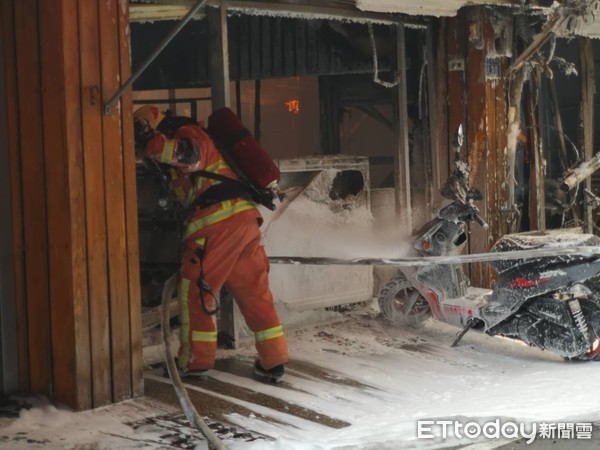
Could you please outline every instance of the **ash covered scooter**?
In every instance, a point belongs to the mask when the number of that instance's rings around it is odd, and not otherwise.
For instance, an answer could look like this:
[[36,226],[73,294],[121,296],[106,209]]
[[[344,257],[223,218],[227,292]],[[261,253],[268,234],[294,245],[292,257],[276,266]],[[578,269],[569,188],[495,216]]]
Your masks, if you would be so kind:
[[[574,254],[507,260],[500,259],[490,263],[497,273],[497,279],[493,290],[472,287],[461,265],[428,265],[417,267],[401,267],[397,275],[384,286],[379,297],[379,305],[384,316],[398,324],[419,325],[430,316],[463,329],[453,344],[454,347],[469,329],[478,329],[490,335],[498,335],[516,339],[536,347],[556,353],[566,359],[585,360],[600,360],[600,259],[594,255]],[[441,192],[448,201],[439,211],[436,217],[414,235],[413,249],[421,256],[452,256],[461,254],[467,242],[468,225],[474,221],[487,228],[474,202],[483,198],[480,192],[468,186],[469,167],[459,158],[463,140],[462,125],[456,134],[455,146],[456,154],[455,169]],[[504,235],[492,248],[491,252],[522,251],[553,248],[558,249],[570,246],[600,246],[600,238],[594,235],[558,230]]]

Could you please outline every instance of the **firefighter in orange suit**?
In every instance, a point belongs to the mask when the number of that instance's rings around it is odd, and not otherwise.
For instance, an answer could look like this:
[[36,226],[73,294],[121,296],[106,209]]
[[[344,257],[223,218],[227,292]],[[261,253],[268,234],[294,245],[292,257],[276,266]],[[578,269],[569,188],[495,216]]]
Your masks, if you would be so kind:
[[231,178],[238,178],[226,163],[210,138],[200,126],[194,124],[184,125],[177,129],[171,139],[156,130],[165,116],[154,106],[145,106],[134,112],[136,145],[143,150],[146,157],[169,166],[170,188],[177,198],[189,211],[184,228],[182,260],[178,293],[180,308],[180,344],[178,364],[181,375],[205,377],[207,370],[213,367],[216,354],[217,338],[215,311],[219,291],[224,284],[234,298],[250,329],[254,332],[256,349],[259,355],[254,367],[255,373],[277,381],[283,376],[284,365],[288,360],[288,349],[282,326],[274,306],[268,282],[269,261],[260,242],[260,226],[262,218],[254,203],[242,194],[198,207],[196,200],[211,187],[222,182],[194,173],[200,170],[219,174]]

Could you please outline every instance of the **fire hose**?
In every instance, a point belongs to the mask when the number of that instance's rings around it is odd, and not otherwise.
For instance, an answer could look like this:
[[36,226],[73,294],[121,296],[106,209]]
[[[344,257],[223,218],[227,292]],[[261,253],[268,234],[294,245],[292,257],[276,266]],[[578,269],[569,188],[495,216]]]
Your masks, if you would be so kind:
[[182,382],[172,353],[169,344],[170,329],[169,322],[169,310],[168,303],[171,293],[175,290],[179,274],[178,272],[173,275],[165,282],[162,294],[162,323],[163,339],[165,347],[165,359],[167,370],[184,413],[191,425],[200,431],[207,440],[210,446],[217,450],[230,450],[209,427],[200,416],[193,404]]
[[469,263],[487,262],[560,256],[568,256],[581,255],[593,258],[600,258],[600,246],[567,246],[555,248],[538,248],[519,250],[460,255],[438,256],[425,256],[390,258],[376,258],[372,257],[348,258],[289,256],[269,256],[270,263],[275,264],[336,265],[388,265],[401,267],[437,265],[447,265]]

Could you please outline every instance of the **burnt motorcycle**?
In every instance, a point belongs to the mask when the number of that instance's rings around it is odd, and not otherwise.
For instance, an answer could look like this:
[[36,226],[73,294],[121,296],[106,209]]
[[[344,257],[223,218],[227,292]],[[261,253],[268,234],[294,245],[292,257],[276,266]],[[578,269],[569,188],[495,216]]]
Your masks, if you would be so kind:
[[[515,259],[499,259],[489,263],[497,273],[494,289],[473,287],[460,264],[436,264],[400,268],[398,273],[381,290],[378,301],[382,315],[398,324],[418,325],[430,317],[463,328],[453,345],[454,347],[469,329],[477,329],[487,334],[508,337],[557,354],[569,360],[600,360],[600,257],[583,253]],[[456,134],[455,147],[456,153],[455,168],[441,192],[447,203],[439,209],[437,216],[414,235],[413,249],[419,256],[453,256],[461,254],[467,243],[470,223],[476,222],[487,228],[474,202],[482,199],[481,193],[468,185],[469,169],[466,163],[460,160],[460,149],[463,141],[462,126]],[[579,233],[572,230],[527,232],[505,235],[493,247],[490,252],[524,251],[538,249],[557,249],[567,247],[587,247],[600,245],[600,238],[592,234]]]

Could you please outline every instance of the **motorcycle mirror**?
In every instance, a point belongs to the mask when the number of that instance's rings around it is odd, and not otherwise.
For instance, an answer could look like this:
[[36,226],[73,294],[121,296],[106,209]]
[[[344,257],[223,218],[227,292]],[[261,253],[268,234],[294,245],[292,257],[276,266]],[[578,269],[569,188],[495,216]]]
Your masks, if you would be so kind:
[[471,199],[475,201],[479,201],[483,199],[483,195],[482,194],[479,190],[475,188],[471,188],[467,193],[467,198],[468,200]]
[[458,152],[462,146],[464,141],[464,137],[463,128],[462,124],[460,124],[455,134],[455,140],[454,144],[457,151]]

